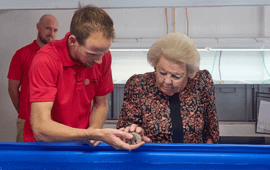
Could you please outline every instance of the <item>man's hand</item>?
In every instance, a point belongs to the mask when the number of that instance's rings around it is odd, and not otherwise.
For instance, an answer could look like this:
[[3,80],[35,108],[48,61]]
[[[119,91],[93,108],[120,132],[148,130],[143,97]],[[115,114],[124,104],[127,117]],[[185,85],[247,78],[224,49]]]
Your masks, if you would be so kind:
[[130,133],[115,129],[96,129],[96,130],[101,132],[102,134],[99,140],[104,142],[110,145],[116,149],[125,149],[130,151],[138,148],[145,143],[144,141],[140,141],[139,143],[132,145],[128,144],[121,140],[122,139],[132,139],[133,137],[132,133],[131,135]]
[[144,130],[142,128],[135,124],[132,124],[132,125],[125,128],[120,128],[119,130],[129,133],[130,132],[135,132],[139,134],[141,136],[142,140],[142,141],[147,142],[152,142],[151,139],[146,136],[144,136]]
[[95,147],[99,145],[101,141],[91,140],[87,141],[83,141],[80,143],[91,145],[89,146]]

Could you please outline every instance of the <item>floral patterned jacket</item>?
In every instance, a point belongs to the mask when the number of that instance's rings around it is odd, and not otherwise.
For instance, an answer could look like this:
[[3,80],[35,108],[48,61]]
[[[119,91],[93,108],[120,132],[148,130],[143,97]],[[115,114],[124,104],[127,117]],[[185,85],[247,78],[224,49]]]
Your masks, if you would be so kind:
[[[130,77],[126,84],[124,94],[124,99],[119,119],[117,124],[117,128],[126,127],[132,124],[136,124],[144,129],[145,135],[151,139],[155,143],[172,143],[172,124],[170,114],[169,97],[161,92],[156,85],[156,80],[154,71],[149,73],[141,74]],[[200,70],[193,79],[188,78],[188,82],[183,91],[181,91],[179,96],[180,100],[180,113],[182,118],[183,132],[183,143],[205,143],[210,136],[216,144],[219,139],[219,127],[215,102],[215,88],[210,73],[206,70]]]

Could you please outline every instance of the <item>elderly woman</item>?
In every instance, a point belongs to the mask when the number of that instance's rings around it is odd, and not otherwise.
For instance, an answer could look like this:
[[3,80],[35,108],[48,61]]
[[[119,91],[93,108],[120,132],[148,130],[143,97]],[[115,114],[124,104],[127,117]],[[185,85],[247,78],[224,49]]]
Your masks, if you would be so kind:
[[170,33],[155,42],[151,47],[147,55],[148,62],[154,67],[155,71],[143,74],[133,75],[126,83],[124,94],[124,99],[118,123],[117,128],[127,132],[136,132],[140,134],[145,142],[166,143],[217,143],[219,138],[219,130],[217,114],[215,103],[215,90],[211,75],[207,70],[199,70],[200,56],[194,43],[191,39],[184,35],[179,33]]

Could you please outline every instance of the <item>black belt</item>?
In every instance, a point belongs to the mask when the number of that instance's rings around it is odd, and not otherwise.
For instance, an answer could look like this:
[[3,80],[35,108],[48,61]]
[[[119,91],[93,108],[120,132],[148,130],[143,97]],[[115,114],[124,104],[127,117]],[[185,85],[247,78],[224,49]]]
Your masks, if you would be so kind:
[[180,106],[179,93],[175,93],[173,96],[169,96],[170,110],[171,122],[172,120],[173,136],[172,134],[173,143],[183,143],[183,128],[181,115],[180,110]]

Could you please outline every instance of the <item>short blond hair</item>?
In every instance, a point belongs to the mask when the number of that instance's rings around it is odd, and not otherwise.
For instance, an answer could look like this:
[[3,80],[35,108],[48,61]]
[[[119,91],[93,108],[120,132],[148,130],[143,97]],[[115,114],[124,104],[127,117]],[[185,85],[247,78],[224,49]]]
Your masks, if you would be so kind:
[[161,55],[163,54],[167,57],[173,61],[177,63],[186,63],[187,65],[187,73],[188,77],[193,78],[199,70],[200,58],[200,56],[195,44],[190,38],[183,34],[177,32],[175,33],[170,33],[162,37],[155,42],[150,48],[147,54],[147,59],[151,66],[156,67]]

